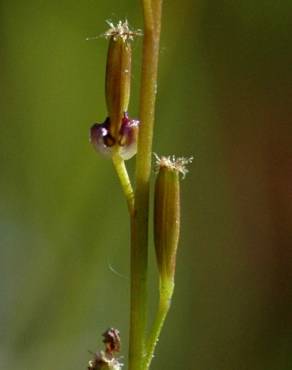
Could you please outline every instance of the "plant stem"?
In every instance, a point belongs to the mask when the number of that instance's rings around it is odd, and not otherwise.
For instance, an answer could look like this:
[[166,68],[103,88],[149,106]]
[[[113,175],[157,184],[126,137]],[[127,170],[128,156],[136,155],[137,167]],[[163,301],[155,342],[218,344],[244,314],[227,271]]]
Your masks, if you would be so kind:
[[145,359],[145,364],[144,368],[149,369],[152,359],[154,355],[155,348],[159,338],[162,328],[170,307],[174,288],[174,282],[168,283],[162,283],[160,279],[160,289],[159,304],[154,323],[146,344],[146,349],[147,355]]
[[[136,178],[135,207],[133,215],[131,219],[131,298],[130,321],[129,358],[129,370],[144,370],[146,352],[145,343],[147,308],[147,278],[148,256],[148,228],[149,206],[149,188],[151,169],[152,145],[155,105],[157,85],[157,77],[159,50],[160,30],[162,0],[142,0],[144,16],[144,31],[143,48],[140,105],[140,113],[139,117],[141,122],[138,144],[138,148],[136,166]],[[153,10],[155,7],[155,14]]]
[[127,201],[128,208],[130,216],[132,216],[134,211],[134,194],[133,190],[124,161],[119,155],[115,153],[112,157],[113,164],[120,181],[121,186]]

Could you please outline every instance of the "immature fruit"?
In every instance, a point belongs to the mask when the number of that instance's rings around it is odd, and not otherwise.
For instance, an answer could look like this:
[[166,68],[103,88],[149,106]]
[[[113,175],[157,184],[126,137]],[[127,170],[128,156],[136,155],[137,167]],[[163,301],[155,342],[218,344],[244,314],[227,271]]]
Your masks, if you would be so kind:
[[157,157],[157,166],[158,172],[155,185],[154,214],[154,238],[157,262],[161,279],[173,280],[175,274],[176,258],[180,229],[180,174],[185,175],[187,171],[186,164],[192,161],[192,158],[188,159],[171,157]]
[[108,22],[110,28],[106,31],[104,35],[109,41],[106,69],[105,86],[105,91],[108,116],[103,123],[95,123],[91,128],[90,135],[90,139],[97,152],[109,157],[116,155],[125,160],[129,159],[135,155],[137,151],[137,139],[140,121],[136,119],[131,119],[128,115],[128,108],[130,96],[131,72],[131,63],[132,57],[131,42],[136,35],[141,35],[141,30],[133,31],[130,30],[127,21],[123,22],[119,21],[117,25]]
[[112,36],[110,39],[108,53],[106,71],[106,81],[105,85],[106,91],[106,98],[108,113],[111,123],[110,131],[113,136],[117,137],[121,125],[123,114],[128,111],[128,107],[130,94],[131,72],[131,44],[121,36]]

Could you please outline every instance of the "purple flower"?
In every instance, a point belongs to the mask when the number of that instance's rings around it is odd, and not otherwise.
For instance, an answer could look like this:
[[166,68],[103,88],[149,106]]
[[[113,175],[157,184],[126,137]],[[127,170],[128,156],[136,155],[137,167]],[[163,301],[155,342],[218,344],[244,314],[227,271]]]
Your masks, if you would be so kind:
[[137,151],[137,143],[138,133],[140,121],[135,119],[130,119],[127,112],[125,112],[123,117],[121,126],[120,131],[120,135],[118,143],[119,143],[120,147],[120,153],[121,157],[125,160],[129,159],[135,155]]
[[119,131],[118,138],[113,137],[110,132],[110,126],[111,124],[109,116],[103,123],[96,123],[91,127],[90,134],[90,140],[94,147],[96,151],[103,155],[107,157],[111,157],[114,148],[118,147],[117,150],[122,159],[126,160],[129,159],[135,155],[137,151],[137,140],[140,121],[135,119],[130,119],[127,112],[125,112],[121,122],[121,126]]
[[112,148],[115,143],[115,140],[111,135],[109,131],[109,127],[110,123],[109,117],[107,117],[105,121],[102,123],[96,123],[91,127],[90,132],[90,140],[94,147],[97,152],[108,157],[111,157]]

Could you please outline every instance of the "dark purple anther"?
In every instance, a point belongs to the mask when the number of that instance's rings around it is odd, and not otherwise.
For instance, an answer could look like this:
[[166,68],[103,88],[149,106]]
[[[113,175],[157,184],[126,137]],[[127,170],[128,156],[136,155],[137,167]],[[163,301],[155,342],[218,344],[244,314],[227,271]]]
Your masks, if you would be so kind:
[[114,139],[109,132],[109,128],[110,122],[108,117],[107,117],[104,123],[98,124],[100,123],[96,123],[91,127],[90,132],[90,140],[94,147],[96,151],[106,156],[110,157],[111,155],[112,147],[115,143]]
[[129,159],[135,155],[137,151],[137,145],[138,133],[140,121],[135,119],[130,119],[126,111],[123,116],[119,133],[118,137],[114,138],[110,133],[110,125],[111,123],[109,117],[107,117],[104,123],[96,123],[91,127],[90,134],[90,140],[94,147],[96,151],[104,155],[104,156],[111,157],[113,152],[113,147],[115,147],[115,153],[118,153],[122,159],[126,160]]

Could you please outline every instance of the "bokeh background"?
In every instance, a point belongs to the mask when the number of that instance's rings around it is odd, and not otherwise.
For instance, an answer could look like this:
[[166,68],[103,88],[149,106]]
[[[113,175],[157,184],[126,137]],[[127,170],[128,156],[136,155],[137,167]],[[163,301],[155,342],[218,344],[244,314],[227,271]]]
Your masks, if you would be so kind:
[[[292,131],[291,127],[292,105],[292,4],[290,0],[274,1],[182,0],[165,3],[164,10],[154,150],[160,154],[194,155],[195,159],[189,174],[182,184],[182,234],[178,258],[176,290],[172,308],[160,340],[152,369],[221,370],[292,370]],[[101,34],[106,28],[105,19],[116,20],[127,17],[135,29],[143,27],[139,1],[87,0],[82,2],[37,0],[0,0],[0,339],[0,369],[45,370],[86,369],[90,351],[101,347],[101,333],[109,326],[118,327],[122,333],[124,361],[127,353],[129,294],[129,229],[125,203],[110,162],[96,155],[88,141],[88,129],[93,122],[102,121],[106,114],[104,98],[104,72],[107,44],[105,40],[86,41],[86,37]],[[131,114],[137,117],[141,39],[134,42],[134,63]],[[150,256],[150,313],[155,308],[156,263],[152,250]],[[133,159],[128,165],[133,172]]]

